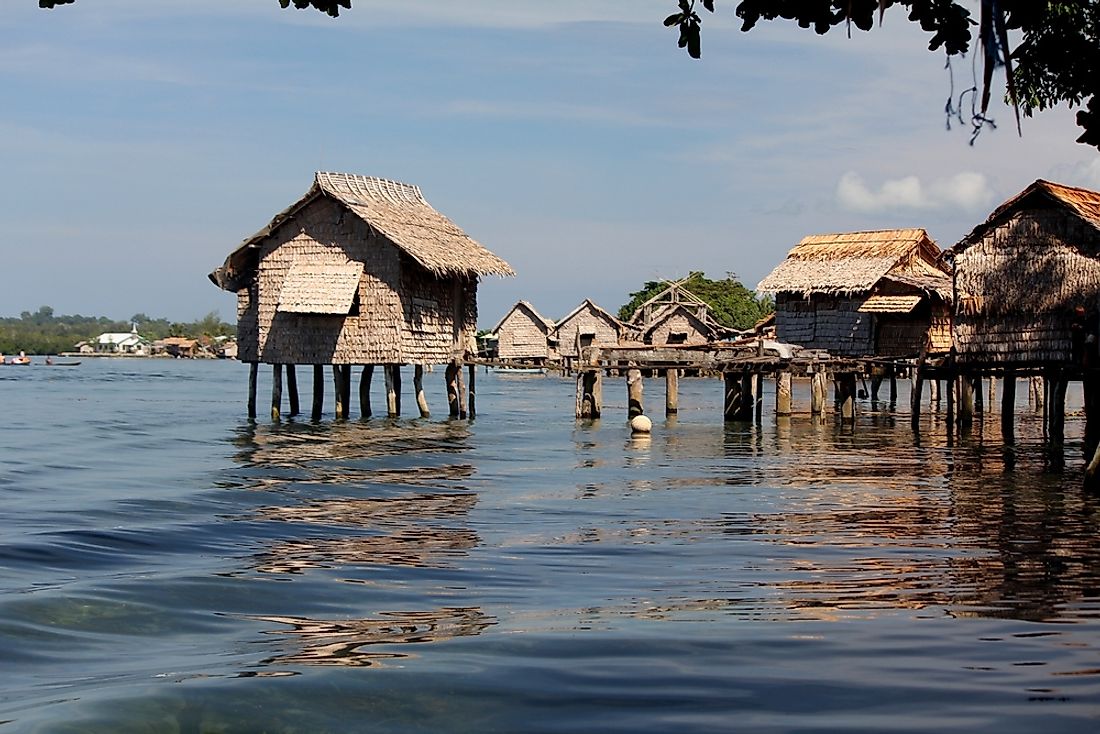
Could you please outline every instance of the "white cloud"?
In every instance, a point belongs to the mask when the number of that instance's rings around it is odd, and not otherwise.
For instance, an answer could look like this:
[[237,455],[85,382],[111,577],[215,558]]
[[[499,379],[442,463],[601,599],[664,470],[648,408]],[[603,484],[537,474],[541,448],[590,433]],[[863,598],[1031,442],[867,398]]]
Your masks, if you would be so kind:
[[975,211],[987,208],[995,198],[986,176],[976,172],[961,172],[948,178],[934,180],[926,185],[915,175],[884,181],[877,189],[868,185],[859,174],[850,171],[841,176],[836,189],[837,201],[846,209],[864,212],[876,212],[900,210],[950,210]]

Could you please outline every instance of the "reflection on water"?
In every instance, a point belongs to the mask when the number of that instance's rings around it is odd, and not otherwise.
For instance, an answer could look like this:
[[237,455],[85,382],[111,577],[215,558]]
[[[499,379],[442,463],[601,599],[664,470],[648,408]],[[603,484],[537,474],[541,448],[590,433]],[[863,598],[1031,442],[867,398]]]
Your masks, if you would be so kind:
[[[16,450],[0,457],[0,493],[7,515],[0,537],[0,715],[16,731],[724,731],[735,721],[749,731],[910,731],[1085,731],[1095,722],[1100,690],[1100,547],[1100,499],[1080,491],[1080,416],[1068,419],[1065,466],[1044,444],[1041,416],[1022,408],[1013,446],[1000,443],[997,415],[989,414],[967,431],[947,433],[941,414],[927,413],[917,434],[905,416],[867,410],[853,427],[803,416],[723,425],[719,381],[682,379],[679,416],[655,421],[652,435],[632,437],[625,421],[625,392],[606,384],[603,420],[574,422],[571,381],[480,379],[477,422],[408,420],[241,422],[240,384],[216,373],[192,384],[209,400],[182,408],[160,373],[144,382],[139,368],[127,366],[129,378],[98,383],[122,409],[86,424],[55,415],[56,432],[9,436]],[[58,384],[36,393],[33,382],[6,397],[21,415],[52,402]],[[192,413],[149,422],[157,402]],[[646,397],[660,406],[660,381],[652,382]]]
[[377,665],[383,660],[409,657],[410,653],[380,650],[376,646],[431,643],[456,637],[477,635],[497,621],[477,609],[471,608],[445,608],[436,610],[417,612],[383,612],[380,619],[324,620],[281,617],[251,617],[255,620],[283,625],[290,628],[270,630],[266,634],[290,636],[294,650],[262,660],[263,665],[312,665],[362,667]]

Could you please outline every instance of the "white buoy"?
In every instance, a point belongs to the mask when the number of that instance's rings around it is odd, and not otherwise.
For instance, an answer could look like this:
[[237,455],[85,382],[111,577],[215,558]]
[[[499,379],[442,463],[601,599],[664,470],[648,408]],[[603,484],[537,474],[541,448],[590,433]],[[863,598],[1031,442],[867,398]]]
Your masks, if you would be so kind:
[[641,434],[650,434],[652,427],[652,422],[646,415],[636,415],[630,422],[630,426],[632,433]]

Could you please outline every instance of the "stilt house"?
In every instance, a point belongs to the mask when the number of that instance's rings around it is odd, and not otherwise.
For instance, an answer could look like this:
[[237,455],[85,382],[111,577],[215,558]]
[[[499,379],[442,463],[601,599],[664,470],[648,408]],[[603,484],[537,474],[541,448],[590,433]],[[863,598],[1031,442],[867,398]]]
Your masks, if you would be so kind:
[[950,278],[938,261],[941,251],[923,229],[902,229],[807,236],[756,288],[776,295],[776,339],[811,349],[822,349],[839,356],[913,356],[927,346],[930,351],[947,351],[950,347]]
[[589,346],[617,346],[621,337],[631,330],[621,321],[586,298],[579,306],[557,322],[555,329],[557,340],[557,355],[567,361],[578,357],[582,348]]
[[649,321],[642,334],[642,339],[645,344],[655,345],[674,344],[705,344],[717,338],[717,331],[713,325],[698,315],[698,308],[693,305],[681,303],[670,303],[660,310],[652,314]]
[[236,248],[209,278],[220,287],[238,294],[238,357],[241,361],[292,364],[442,364],[461,357],[475,348],[477,287],[480,275],[515,275],[508,264],[479,244],[427,203],[418,187],[384,179],[338,173],[317,173],[309,191]]
[[1030,367],[1078,363],[1085,331],[1095,335],[1097,309],[1100,296],[1100,192],[1038,180],[994,210],[991,215],[945,254],[945,258],[953,263],[957,300],[954,331],[960,362],[995,363],[1005,366]]
[[497,338],[497,357],[504,360],[528,361],[538,364],[545,363],[552,355],[550,344],[553,338],[555,326],[553,321],[542,316],[529,302],[521,300],[515,304],[493,329],[493,333]]

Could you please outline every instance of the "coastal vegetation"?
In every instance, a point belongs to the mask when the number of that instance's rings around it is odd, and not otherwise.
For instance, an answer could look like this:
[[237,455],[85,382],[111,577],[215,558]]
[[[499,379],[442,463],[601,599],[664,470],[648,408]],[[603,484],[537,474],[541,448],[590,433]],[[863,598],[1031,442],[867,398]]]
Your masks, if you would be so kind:
[[[742,330],[751,328],[756,322],[774,310],[774,305],[770,297],[759,297],[740,282],[732,272],[723,280],[707,279],[702,271],[693,272],[681,284],[683,288],[693,294],[709,306],[711,315],[721,325]],[[619,309],[618,315],[621,320],[629,320],[637,309],[644,303],[669,287],[669,281],[647,281],[639,291],[630,294],[630,300]]]
[[15,353],[21,350],[33,354],[55,354],[73,350],[78,342],[93,339],[103,332],[130,332],[135,326],[143,337],[152,340],[175,336],[199,339],[235,335],[235,326],[221,320],[217,312],[211,312],[194,322],[176,322],[163,318],[153,318],[139,312],[127,320],[121,321],[102,316],[55,315],[53,308],[47,305],[39,308],[36,312],[24,311],[17,317],[0,317],[0,353]]

